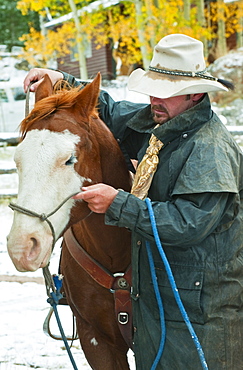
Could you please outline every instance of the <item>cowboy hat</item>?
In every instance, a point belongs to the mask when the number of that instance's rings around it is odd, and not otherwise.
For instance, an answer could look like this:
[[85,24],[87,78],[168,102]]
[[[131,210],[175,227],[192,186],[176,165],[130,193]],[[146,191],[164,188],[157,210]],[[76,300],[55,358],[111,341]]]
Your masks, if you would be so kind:
[[203,51],[203,42],[182,34],[172,34],[161,39],[154,49],[153,57],[148,71],[146,72],[139,68],[132,72],[128,80],[128,89],[133,91],[160,98],[167,98],[175,96],[216,91],[228,91],[228,88],[223,83],[227,81],[217,79],[206,72],[206,66]]

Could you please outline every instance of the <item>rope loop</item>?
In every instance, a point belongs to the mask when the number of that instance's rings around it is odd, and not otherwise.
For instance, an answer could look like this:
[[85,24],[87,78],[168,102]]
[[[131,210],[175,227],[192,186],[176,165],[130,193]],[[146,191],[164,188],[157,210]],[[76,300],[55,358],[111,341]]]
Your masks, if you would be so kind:
[[9,205],[9,206],[12,210],[17,211],[28,216],[39,218],[41,222],[42,222],[46,221],[48,224],[51,230],[53,238],[53,242],[52,249],[53,250],[56,240],[55,231],[53,226],[50,220],[49,221],[49,217],[56,213],[67,201],[75,195],[79,193],[80,192],[75,192],[67,197],[51,212],[49,214],[41,213],[40,214],[28,209],[18,205],[18,204],[10,202]]
[[[198,353],[199,358],[203,370],[209,370],[205,359],[204,353],[195,331],[191,323],[187,313],[182,302],[171,268],[161,243],[156,223],[156,221],[152,206],[152,202],[149,198],[145,198],[145,202],[147,206],[152,229],[153,234],[156,246],[163,262],[173,294],[184,321],[187,327],[192,339]],[[155,360],[151,369],[154,370],[157,366],[162,355],[164,344],[164,339],[162,335],[159,348],[158,355]],[[150,266],[152,273],[155,273],[155,267],[153,263],[152,256],[149,243],[147,242],[146,244]],[[158,305],[161,305],[162,303],[161,297],[159,297],[159,301],[157,298]],[[157,288],[153,281],[154,290],[158,289]],[[165,319],[160,315],[161,322]],[[163,316],[163,313],[162,307],[160,310]],[[155,277],[155,283],[156,283],[156,275]]]

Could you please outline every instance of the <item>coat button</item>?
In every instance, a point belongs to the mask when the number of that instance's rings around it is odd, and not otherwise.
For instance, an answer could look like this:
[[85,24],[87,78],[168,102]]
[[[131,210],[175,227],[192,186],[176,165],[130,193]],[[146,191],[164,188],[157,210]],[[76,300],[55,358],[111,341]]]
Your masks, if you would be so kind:
[[196,286],[200,286],[200,282],[198,281],[197,281],[193,284]]
[[137,245],[140,246],[141,245],[141,241],[139,241],[141,240],[137,241]]
[[181,136],[185,139],[189,136],[187,135],[189,134],[185,133]]

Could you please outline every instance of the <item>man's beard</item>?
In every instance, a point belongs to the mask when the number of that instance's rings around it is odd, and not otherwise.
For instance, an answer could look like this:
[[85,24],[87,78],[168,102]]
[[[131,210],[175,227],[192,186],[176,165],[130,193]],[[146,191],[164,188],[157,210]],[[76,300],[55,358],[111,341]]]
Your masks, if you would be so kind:
[[[153,119],[155,123],[162,124],[168,121],[170,118],[168,111],[163,106],[159,105],[152,105],[151,108],[151,112]],[[158,112],[154,112],[155,110],[160,111]],[[160,113],[161,111],[161,115]]]

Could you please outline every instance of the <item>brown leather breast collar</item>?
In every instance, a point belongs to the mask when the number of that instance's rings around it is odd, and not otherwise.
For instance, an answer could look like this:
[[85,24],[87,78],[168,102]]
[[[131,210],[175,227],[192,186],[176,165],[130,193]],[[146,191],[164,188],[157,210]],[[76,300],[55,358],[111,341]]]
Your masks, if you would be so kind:
[[130,264],[125,272],[111,273],[90,256],[77,241],[73,233],[71,228],[69,228],[64,235],[65,242],[70,253],[76,261],[90,276],[95,281],[101,286],[110,290],[110,292],[114,294],[115,306],[115,311],[119,328],[124,339],[130,348],[133,348],[132,335],[132,314],[131,291],[132,270]]

